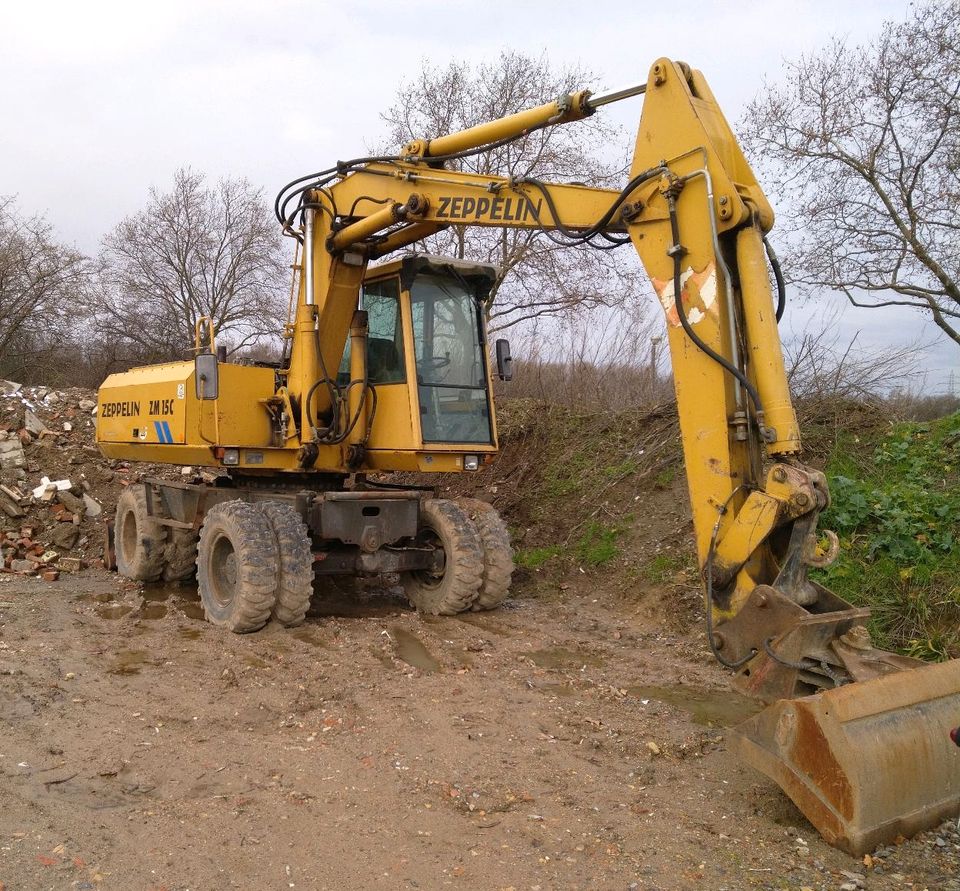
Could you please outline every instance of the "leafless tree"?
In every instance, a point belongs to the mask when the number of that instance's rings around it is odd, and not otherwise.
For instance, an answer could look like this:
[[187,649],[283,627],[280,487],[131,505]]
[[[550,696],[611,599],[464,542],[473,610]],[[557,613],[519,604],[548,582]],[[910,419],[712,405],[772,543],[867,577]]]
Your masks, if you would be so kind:
[[[649,290],[634,253],[628,246],[618,251],[599,251],[589,247],[573,248],[557,245],[536,231],[453,226],[425,241],[426,250],[490,263],[500,268],[500,276],[491,293],[487,309],[492,331],[502,329],[522,321],[567,312],[572,308],[615,305]],[[504,50],[497,60],[473,66],[456,61],[441,69],[425,64],[415,80],[402,86],[394,104],[381,116],[389,126],[389,140],[395,148],[413,138],[432,137],[474,126],[548,101],[596,83],[596,75],[580,67],[553,68],[546,57]],[[621,183],[625,172],[625,135],[598,115],[576,123],[537,130],[519,140],[449,165],[454,168],[478,173],[536,177],[555,182],[575,182],[611,188]]]
[[150,362],[180,358],[193,342],[195,321],[202,316],[211,316],[218,332],[236,350],[281,332],[280,313],[285,305],[285,276],[281,240],[261,192],[244,179],[226,179],[208,187],[204,175],[182,168],[175,175],[171,191],[150,190],[150,201],[142,211],[124,220],[104,240],[100,260],[100,285],[95,309],[101,332],[128,345],[132,360]]
[[840,313],[828,311],[821,316],[811,318],[803,328],[784,341],[785,363],[792,393],[799,401],[837,400],[875,402],[897,390],[907,390],[922,379],[921,358],[927,344],[915,343],[894,347],[869,345],[863,342],[859,331],[847,340],[842,337],[837,326]]
[[825,50],[786,64],[784,83],[767,86],[749,108],[742,129],[748,149],[761,165],[772,168],[767,180],[779,184],[781,215],[787,221],[790,252],[788,267],[792,279],[808,291],[836,290],[856,306],[904,305],[926,312],[943,332],[960,345],[960,5],[955,0],[912,3],[904,22],[888,22],[875,40],[862,46],[837,38]]
[[70,338],[78,304],[77,297],[84,290],[89,274],[88,260],[74,249],[55,241],[50,224],[41,217],[24,218],[17,211],[13,199],[0,197],[0,376],[10,376],[24,383],[41,379],[57,351]]
[[516,398],[532,398],[545,403],[614,411],[649,406],[671,399],[672,382],[662,367],[662,323],[658,314],[652,319],[646,314],[646,305],[641,302],[618,307],[581,308],[576,314],[542,321],[538,329],[523,325],[515,347],[514,380],[499,385],[500,394]]

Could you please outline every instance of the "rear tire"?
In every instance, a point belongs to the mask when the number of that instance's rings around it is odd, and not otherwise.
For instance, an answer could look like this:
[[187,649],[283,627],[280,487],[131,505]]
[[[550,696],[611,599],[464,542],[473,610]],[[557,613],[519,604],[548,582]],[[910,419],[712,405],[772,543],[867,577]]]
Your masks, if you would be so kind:
[[446,562],[441,572],[432,573],[425,570],[404,573],[402,580],[406,596],[419,612],[435,615],[452,615],[468,610],[478,597],[483,573],[483,547],[478,529],[465,510],[452,501],[441,499],[429,499],[422,503],[420,520],[421,528],[417,535],[418,543],[431,545],[443,551]]
[[280,568],[279,551],[276,538],[267,517],[254,505],[241,501],[229,501],[215,505],[207,514],[201,529],[197,557],[197,572],[200,597],[208,621],[237,633],[245,633],[258,630],[269,620],[275,601]]
[[114,537],[117,569],[120,575],[139,581],[156,581],[164,573],[166,529],[147,515],[145,485],[133,484],[124,489],[119,497],[115,516]]
[[163,580],[168,581],[183,581],[195,576],[196,570],[197,550],[199,537],[197,533],[191,529],[168,528],[167,532],[168,538],[165,550],[165,564],[163,570]]
[[493,609],[505,600],[509,593],[512,574],[514,567],[509,532],[503,519],[492,505],[479,499],[465,498],[458,501],[474,522],[477,527],[483,547],[483,576],[478,596],[471,608],[476,611]]
[[311,543],[307,527],[295,509],[286,504],[278,502],[262,502],[258,506],[270,524],[278,544],[280,569],[273,614],[274,618],[284,626],[292,627],[302,624],[308,610],[313,590],[313,556]]

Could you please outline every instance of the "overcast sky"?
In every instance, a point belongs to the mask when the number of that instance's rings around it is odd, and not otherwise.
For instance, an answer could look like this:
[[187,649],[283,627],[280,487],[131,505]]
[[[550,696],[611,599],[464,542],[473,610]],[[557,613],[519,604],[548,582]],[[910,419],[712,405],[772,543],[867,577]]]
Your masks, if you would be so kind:
[[[379,113],[390,105],[399,84],[414,75],[425,59],[441,67],[455,58],[474,62],[495,57],[503,47],[548,56],[553,64],[578,63],[598,73],[593,89],[643,81],[652,60],[663,55],[682,59],[703,70],[729,119],[735,122],[764,79],[777,80],[782,59],[815,49],[836,33],[858,42],[876,32],[885,18],[902,18],[905,0],[779,0],[676,3],[621,2],[456,2],[305,2],[301,0],[194,2],[0,2],[0,195],[15,194],[22,212],[45,214],[63,239],[92,254],[103,234],[145,203],[149,186],[166,187],[176,168],[187,164],[214,177],[242,174],[272,195],[286,181],[335,160],[360,155],[385,137]],[[920,337],[925,327],[905,312],[883,315],[862,310],[845,312],[839,324],[851,334],[860,328],[874,342],[900,343]],[[951,366],[960,380],[960,350],[941,341],[929,349],[930,385],[941,392]],[[614,105],[609,113],[630,129],[638,120],[640,99]]]

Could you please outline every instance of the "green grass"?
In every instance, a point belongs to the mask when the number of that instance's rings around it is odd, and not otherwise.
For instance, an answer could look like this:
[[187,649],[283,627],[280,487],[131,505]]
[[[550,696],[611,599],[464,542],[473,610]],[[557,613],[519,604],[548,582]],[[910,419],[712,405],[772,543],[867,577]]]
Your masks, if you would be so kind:
[[517,549],[514,555],[514,560],[517,565],[526,569],[532,570],[536,570],[540,568],[550,559],[558,556],[562,553],[562,549],[558,546],[550,546],[546,547],[541,547],[525,549]]
[[587,526],[584,533],[576,544],[575,551],[578,562],[584,565],[595,567],[608,563],[620,553],[615,541],[622,531],[621,527],[611,527],[592,521]]
[[873,609],[871,631],[877,645],[929,660],[960,657],[960,412],[934,422],[897,424],[871,449],[849,433],[838,439],[827,468],[833,503],[822,519],[821,527],[836,530],[842,546],[836,563],[817,577],[847,601]]
[[688,568],[688,560],[684,555],[661,553],[655,555],[640,568],[640,573],[645,580],[653,584],[663,584],[673,580],[678,574]]

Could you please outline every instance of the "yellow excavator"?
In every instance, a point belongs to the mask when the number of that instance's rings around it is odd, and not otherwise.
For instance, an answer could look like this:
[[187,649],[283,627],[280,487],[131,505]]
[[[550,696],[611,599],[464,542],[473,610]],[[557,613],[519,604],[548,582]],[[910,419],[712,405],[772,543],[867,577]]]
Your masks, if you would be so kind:
[[[926,664],[873,648],[866,626],[869,610],[853,607],[808,577],[808,568],[830,562],[837,538],[817,531],[818,516],[830,502],[824,474],[802,463],[799,431],[788,388],[777,325],[783,306],[782,277],[766,241],[774,215],[702,74],[682,63],[660,58],[642,85],[600,95],[584,91],[461,132],[410,142],[398,154],[343,162],[288,184],[277,198],[277,218],[298,243],[295,310],[284,332],[286,349],[279,365],[229,363],[217,350],[212,326],[198,321],[195,358],[111,375],[100,388],[97,435],[107,457],[220,468],[214,482],[150,479],[121,493],[114,526],[117,567],[131,579],[183,578],[195,571],[208,620],[240,633],[260,628],[272,616],[288,626],[303,621],[315,577],[347,576],[401,586],[417,609],[439,615],[494,607],[507,595],[512,567],[507,529],[495,510],[480,501],[439,499],[433,491],[381,482],[378,471],[475,471],[497,454],[497,434],[491,391],[491,351],[500,377],[510,377],[509,345],[487,346],[483,307],[495,270],[462,260],[397,252],[446,226],[523,227],[565,244],[634,245],[652,281],[666,317],[698,556],[705,588],[707,639],[715,658],[735,672],[734,685],[769,705],[735,731],[746,759],[778,782],[828,842],[856,855],[934,824],[960,810],[960,752],[948,735],[960,712],[960,663]],[[629,179],[621,190],[458,172],[448,163],[592,114],[605,104],[640,94],[645,97]]]

